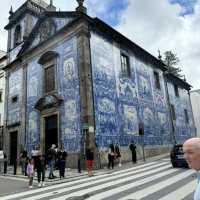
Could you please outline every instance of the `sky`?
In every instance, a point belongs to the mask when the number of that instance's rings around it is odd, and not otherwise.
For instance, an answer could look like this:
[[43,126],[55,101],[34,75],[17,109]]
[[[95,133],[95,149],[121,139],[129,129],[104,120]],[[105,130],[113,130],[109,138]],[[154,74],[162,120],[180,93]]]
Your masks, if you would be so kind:
[[[199,51],[200,43],[200,28],[199,24],[200,18],[200,0],[85,0],[85,5],[88,10],[88,15],[99,18],[107,23],[137,44],[155,56],[158,57],[158,50],[160,50],[162,55],[164,52],[169,50],[177,54],[181,62],[179,65],[186,77],[188,83],[189,83],[194,87],[191,89],[200,89],[200,49]],[[26,0],[7,0],[1,2],[0,27],[0,49],[6,51],[7,41],[7,33],[4,29],[4,27],[8,22],[8,13],[12,4],[14,12]],[[74,11],[77,6],[76,0],[54,0],[54,5],[62,11]],[[44,0],[48,3],[50,0]]]

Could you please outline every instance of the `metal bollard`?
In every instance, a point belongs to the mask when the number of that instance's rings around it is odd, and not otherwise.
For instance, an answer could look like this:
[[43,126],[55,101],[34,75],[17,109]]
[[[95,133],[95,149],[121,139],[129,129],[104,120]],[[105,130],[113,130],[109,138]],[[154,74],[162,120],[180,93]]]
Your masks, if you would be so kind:
[[0,160],[0,174],[2,170],[2,166],[3,160]]
[[7,174],[7,155],[4,151],[4,174]]
[[17,160],[15,160],[14,163],[14,175],[16,175],[17,169]]
[[7,174],[7,159],[5,157],[4,162],[4,174]]
[[81,173],[81,161],[79,157],[78,162],[78,173]]

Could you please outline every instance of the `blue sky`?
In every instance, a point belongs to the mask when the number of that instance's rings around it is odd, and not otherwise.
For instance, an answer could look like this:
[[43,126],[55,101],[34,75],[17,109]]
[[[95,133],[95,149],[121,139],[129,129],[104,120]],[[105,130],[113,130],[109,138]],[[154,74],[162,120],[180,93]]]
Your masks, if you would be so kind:
[[[89,0],[85,0],[85,5],[87,6],[88,10],[88,14],[92,16],[96,16],[98,17],[112,26],[116,26],[120,23],[121,17],[121,13],[128,8],[129,4],[134,1],[139,1],[137,0]],[[194,12],[194,7],[197,2],[197,0],[166,0],[168,1],[172,4],[176,4],[180,5],[182,9],[179,13],[180,16],[184,16],[193,14]],[[53,1],[56,7],[61,9],[61,11],[70,10],[74,10],[77,5],[77,4],[76,0],[65,0],[55,0]],[[12,4],[15,11],[21,4],[25,2],[25,0],[18,0],[17,2],[14,0],[7,0],[7,4],[6,11]],[[49,0],[44,0],[48,3],[49,3]],[[8,10],[6,16],[8,17]],[[161,0],[161,1],[165,1],[165,0]],[[4,17],[5,23],[6,21]]]
[[[177,54],[181,61],[181,66],[186,77],[189,82],[194,85],[194,89],[200,88],[200,65],[199,67],[200,59],[200,53],[199,49],[200,43],[200,26],[197,26],[200,20],[200,0],[85,0],[85,5],[88,10],[88,15],[100,18],[137,44],[155,56],[157,56],[158,49],[160,49],[161,53],[167,50],[171,50]],[[14,11],[26,1],[24,0],[7,0],[1,2],[0,25],[0,49],[6,51],[7,41],[7,33],[4,29],[4,27],[8,22],[9,11],[11,4]],[[55,6],[62,11],[74,11],[77,6],[76,0],[54,0]],[[49,4],[50,0],[43,0]]]
[[[121,14],[129,5],[129,2],[132,0],[107,0],[106,3],[105,10],[100,12],[99,12],[97,8],[96,16],[100,18],[104,21],[108,23],[110,25],[115,26],[120,22],[120,18]],[[194,13],[194,7],[197,2],[197,0],[167,0],[172,4],[176,4],[180,5],[182,9],[181,10],[179,14],[179,15],[183,17],[187,15],[190,15]],[[88,8],[93,8],[92,0],[88,0],[87,4]],[[89,12],[90,14],[90,9]]]
[[98,5],[98,3],[93,0],[89,0],[85,2],[87,2],[87,6],[89,9],[88,8],[88,13],[92,15],[96,15],[96,16],[109,24],[113,26],[115,26],[120,23],[121,12],[127,8],[129,4],[129,1],[127,0],[107,0],[102,4],[102,8],[101,9],[91,10],[94,8],[95,4]]
[[181,16],[189,15],[194,13],[194,7],[197,2],[197,0],[170,0],[170,3],[175,4],[177,3],[178,4],[182,7],[182,11],[180,13]]

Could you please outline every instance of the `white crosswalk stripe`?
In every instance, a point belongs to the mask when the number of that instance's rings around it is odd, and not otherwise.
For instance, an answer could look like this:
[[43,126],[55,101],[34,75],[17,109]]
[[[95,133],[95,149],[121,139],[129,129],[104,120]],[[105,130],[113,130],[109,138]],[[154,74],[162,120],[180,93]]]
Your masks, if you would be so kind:
[[107,192],[104,192],[97,195],[95,195],[92,197],[88,199],[92,200],[99,199],[103,199],[112,195],[120,191],[121,192],[126,190],[130,188],[131,187],[135,187],[141,185],[145,183],[149,183],[147,182],[155,180],[163,176],[168,175],[178,170],[174,169],[170,169],[170,170],[158,174],[141,180],[134,182],[130,184],[125,185],[119,188],[116,188]]
[[[113,185],[115,185],[119,183],[122,183],[126,181],[133,180],[136,178],[142,177],[142,176],[150,174],[154,172],[158,172],[164,169],[166,169],[170,166],[168,164],[167,166],[158,168],[159,169],[153,170],[152,170],[148,172],[142,174],[130,176],[126,178],[122,178],[113,182],[112,181],[108,182],[107,183],[92,187],[92,186],[89,188],[85,190],[77,192],[71,193],[69,195],[65,195],[61,197],[55,198],[53,199],[56,200],[54,199],[64,200],[68,198],[73,195],[75,196],[76,195],[81,196],[85,194],[86,194],[92,190],[93,191],[100,189],[109,187]],[[173,171],[174,173],[175,169],[173,169],[171,170],[163,173],[165,174],[165,175],[172,172]],[[140,182],[141,185],[143,182],[143,180],[138,182]],[[161,176],[164,174],[160,173],[158,174]],[[156,175],[153,177],[157,177],[159,175]],[[120,189],[121,191],[121,188]]]
[[[80,187],[84,187],[88,186],[90,188],[83,190],[81,195],[91,191],[91,188],[95,189],[100,189],[114,185],[118,183],[121,183],[133,179],[133,177],[136,178],[156,172],[169,168],[169,165],[164,164],[166,166],[162,167],[159,167],[162,165],[160,164],[161,165],[157,165],[158,169],[152,170],[145,173],[139,174],[140,175],[135,175],[136,173],[144,171],[145,170],[144,169],[138,170],[133,173],[133,175],[123,179],[124,175],[128,175],[131,173],[129,172],[124,174],[120,174],[115,176],[109,177],[105,177],[102,181],[102,179],[93,181],[92,184],[97,184],[98,182],[98,186],[93,187],[91,186],[91,182],[87,182],[82,184],[78,183],[80,184],[73,186],[56,190],[56,195],[60,194],[64,192],[70,191],[75,189],[79,189]],[[55,193],[53,192],[45,194],[39,195],[33,198],[34,200],[52,196]],[[57,199],[65,199],[73,195],[76,195],[81,192],[77,192],[77,191],[73,193],[70,193],[70,195],[60,197]],[[108,183],[104,184],[99,184],[102,182],[109,181]],[[116,178],[120,179],[117,181],[112,182],[113,179],[117,179]],[[151,169],[153,167],[149,167],[145,169]],[[161,164],[163,165],[163,163]],[[28,200],[28,198],[26,199]]]
[[[131,199],[137,200],[145,198],[152,194],[157,193],[161,194],[165,188],[169,190],[173,184],[179,184],[176,189],[173,190],[166,194],[162,195],[158,198],[152,200],[171,200],[173,199],[180,200],[184,198],[194,191],[196,182],[195,177],[191,177],[195,173],[193,170],[189,170],[177,169],[171,168],[171,164],[166,159],[161,161],[156,161],[117,171],[107,171],[111,173],[100,174],[93,177],[80,177],[80,180],[76,180],[46,187],[27,191],[20,193],[9,195],[4,197],[0,197],[0,200],[9,200],[13,199],[20,200],[35,200],[42,199],[65,200],[70,199],[74,197],[81,197],[85,195],[88,196],[86,200],[127,200]],[[186,180],[182,185],[180,184],[181,180]]]
[[159,199],[160,200],[166,200],[173,199],[180,200],[184,199],[187,195],[191,193],[192,189],[193,191],[195,187],[197,182],[196,180],[192,180],[192,181],[182,187],[175,191]]
[[181,180],[182,179],[187,177],[194,173],[194,172],[190,170],[188,171],[187,171],[177,175],[178,176],[173,176],[173,177],[164,181],[162,181],[154,185],[139,191],[131,194],[125,197],[126,198],[122,198],[119,200],[136,199],[141,199],[151,194],[153,193],[151,192],[155,192],[172,184],[176,182]]
[[[42,191],[47,191],[47,190],[59,188],[69,186],[72,184],[79,184],[79,185],[83,182],[88,181],[95,180],[99,177],[101,178],[110,176],[107,174],[103,174],[103,175],[91,177],[92,178],[88,178],[77,180],[78,181],[69,182],[57,185],[50,186],[45,188],[40,188],[35,190],[27,191],[22,193],[6,196],[8,197],[4,197],[4,200],[12,199],[14,198],[18,198],[26,195],[38,193]],[[110,175],[111,178],[114,175],[116,175],[128,172],[132,172],[134,169],[134,172],[139,172],[136,170],[140,169],[138,170],[142,171],[160,166],[164,164],[168,164],[166,162],[155,165],[152,165],[156,162],[150,162],[152,163],[148,163],[144,165],[141,165],[145,167],[145,168],[141,170],[141,166],[134,167],[127,169],[118,171],[111,174]]]

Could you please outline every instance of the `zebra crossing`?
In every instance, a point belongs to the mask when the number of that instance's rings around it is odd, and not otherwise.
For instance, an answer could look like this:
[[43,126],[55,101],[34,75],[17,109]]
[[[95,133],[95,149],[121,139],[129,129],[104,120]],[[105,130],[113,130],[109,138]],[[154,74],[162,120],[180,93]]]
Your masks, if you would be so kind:
[[173,168],[168,160],[164,159],[159,161],[154,161],[126,169],[122,169],[117,171],[106,171],[102,174],[98,174],[92,177],[80,177],[80,179],[76,179],[63,183],[42,188],[35,189],[2,197],[0,197],[1,200],[36,200],[40,199],[62,200],[84,199],[91,200],[175,200],[191,200],[196,186],[196,180],[195,173],[193,170]]

